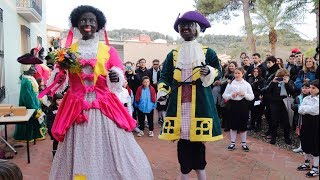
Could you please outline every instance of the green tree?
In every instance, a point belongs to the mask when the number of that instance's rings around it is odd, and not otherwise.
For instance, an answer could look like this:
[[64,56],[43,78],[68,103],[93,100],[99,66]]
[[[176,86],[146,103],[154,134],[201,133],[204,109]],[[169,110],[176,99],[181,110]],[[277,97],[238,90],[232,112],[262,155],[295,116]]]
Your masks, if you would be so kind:
[[[316,23],[317,35],[316,39],[318,44],[319,44],[319,0],[293,0],[291,1],[295,3],[294,4],[291,8],[294,10],[295,10],[300,13],[301,11],[304,12],[314,13],[316,17]],[[313,7],[312,7],[311,11],[308,11],[307,5],[309,4],[312,4]]]
[[251,19],[250,14],[250,10],[254,5],[255,0],[195,0],[196,5],[196,9],[207,16],[208,16],[211,21],[216,20],[227,20],[231,19],[231,16],[235,16],[237,15],[236,11],[242,8],[242,12],[244,16],[245,29],[247,37],[247,41],[250,49],[251,54],[256,52],[256,41],[255,36],[253,32],[253,28]]
[[253,19],[257,22],[254,26],[257,34],[261,34],[268,33],[269,41],[271,48],[271,53],[276,56],[276,44],[278,40],[278,34],[276,30],[285,29],[291,32],[298,32],[294,25],[302,23],[302,17],[304,16],[303,9],[299,8],[294,8],[297,4],[298,1],[274,0],[257,0],[252,11],[254,14]]

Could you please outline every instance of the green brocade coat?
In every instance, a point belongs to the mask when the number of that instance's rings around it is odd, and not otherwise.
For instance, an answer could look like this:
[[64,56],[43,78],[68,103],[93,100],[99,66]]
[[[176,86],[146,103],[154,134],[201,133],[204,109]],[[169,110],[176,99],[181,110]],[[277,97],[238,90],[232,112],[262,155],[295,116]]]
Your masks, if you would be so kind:
[[[38,93],[38,89],[36,89],[36,85],[32,84],[37,82],[31,82],[28,78],[21,76],[21,86],[19,100],[19,106],[24,106],[28,109],[35,109],[35,111],[31,118],[29,120],[28,124],[18,124],[15,126],[14,139],[20,141],[31,140],[36,139],[40,140],[45,139],[46,129],[44,125],[44,121],[41,125],[37,119],[41,114],[42,113],[39,99],[37,97]],[[26,128],[28,128],[28,133],[26,136]]]
[[[193,73],[197,72],[188,80],[192,79],[192,89],[191,112],[190,137],[190,141],[215,141],[223,138],[221,131],[219,119],[211,89],[212,86],[204,87],[200,78],[200,67],[193,67]],[[176,140],[180,139],[181,123],[181,98],[182,86],[177,87],[179,82],[183,82],[185,80],[181,78],[181,70],[175,67],[178,54],[178,49],[174,49],[168,54],[164,62],[158,86],[158,90],[164,91],[168,93],[171,92],[166,113],[166,117],[160,133],[159,138],[165,140]],[[215,72],[216,77],[221,75],[221,66],[218,58],[214,50],[203,46],[203,51],[205,55],[206,64],[216,69]]]

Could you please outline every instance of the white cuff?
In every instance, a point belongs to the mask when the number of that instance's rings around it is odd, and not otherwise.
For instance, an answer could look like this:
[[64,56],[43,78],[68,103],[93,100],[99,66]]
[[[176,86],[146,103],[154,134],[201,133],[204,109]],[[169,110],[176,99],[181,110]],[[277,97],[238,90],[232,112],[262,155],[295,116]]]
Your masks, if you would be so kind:
[[[157,101],[161,96],[165,96],[168,94],[165,92],[160,90],[160,91],[157,92]],[[163,101],[159,101],[160,106],[161,105],[165,105],[167,101],[167,99]]]
[[211,83],[212,85],[216,76],[217,78],[218,73],[218,70],[208,65],[206,66],[209,68],[210,72],[209,74],[205,76],[201,76],[200,78],[203,83],[202,82],[202,86],[207,87],[211,85]]
[[123,85],[125,80],[123,71],[118,67],[114,66],[108,70],[111,70],[117,73],[119,78],[119,82],[111,82],[109,78],[109,76],[107,76],[107,84],[110,91],[114,93],[120,92],[122,91],[122,87]]

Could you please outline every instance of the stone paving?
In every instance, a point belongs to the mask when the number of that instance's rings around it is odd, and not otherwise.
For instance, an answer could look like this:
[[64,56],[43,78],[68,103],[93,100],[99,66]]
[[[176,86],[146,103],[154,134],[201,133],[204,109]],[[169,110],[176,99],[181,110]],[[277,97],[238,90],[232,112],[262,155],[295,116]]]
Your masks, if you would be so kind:
[[[224,133],[224,139],[217,142],[210,143],[206,143],[207,153],[207,164],[206,171],[208,180],[229,180],[238,179],[245,180],[249,179],[258,180],[294,180],[305,179],[305,172],[299,172],[294,169],[303,161],[303,156],[277,147],[248,136],[248,144],[251,152],[243,152],[238,138],[236,149],[230,152],[226,148],[229,144],[229,133]],[[179,166],[176,155],[176,143],[159,140],[156,136],[152,138],[147,136],[142,137],[136,137],[136,139],[143,149],[149,159],[156,180],[170,180],[179,179]],[[51,168],[52,157],[51,148],[52,144],[49,137],[43,141],[38,141],[36,145],[30,144],[31,163],[27,165],[26,147],[17,148],[18,153],[11,161],[17,164],[21,168],[25,180],[42,180],[47,179]],[[193,171],[189,179],[196,179],[196,175]],[[159,128],[155,128],[155,135],[159,134]],[[13,131],[13,128],[9,128],[9,131]],[[10,142],[13,143],[12,139]]]

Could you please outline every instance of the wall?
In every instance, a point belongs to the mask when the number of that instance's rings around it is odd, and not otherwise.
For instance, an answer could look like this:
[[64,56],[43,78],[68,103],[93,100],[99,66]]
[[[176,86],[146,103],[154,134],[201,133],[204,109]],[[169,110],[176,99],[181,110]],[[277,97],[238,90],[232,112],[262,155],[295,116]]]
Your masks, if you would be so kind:
[[1,103],[8,103],[18,105],[19,94],[20,88],[19,80],[20,72],[20,64],[16,62],[17,57],[21,56],[21,48],[20,41],[21,43],[20,34],[20,25],[26,25],[30,30],[30,35],[31,47],[35,47],[37,44],[37,36],[42,36],[42,42],[43,46],[46,50],[47,39],[46,32],[46,1],[44,0],[42,2],[42,21],[39,23],[29,23],[18,14],[16,10],[16,0],[0,0],[0,6],[3,10],[4,35],[4,57],[5,69],[6,97]]
[[147,62],[147,67],[151,67],[152,65],[152,60],[155,59],[159,59],[161,64],[164,61],[167,55],[171,50],[176,48],[178,46],[176,45],[167,44],[155,43],[151,43],[131,42],[124,42],[124,57],[123,62],[130,61],[135,63],[141,58],[145,58]]

